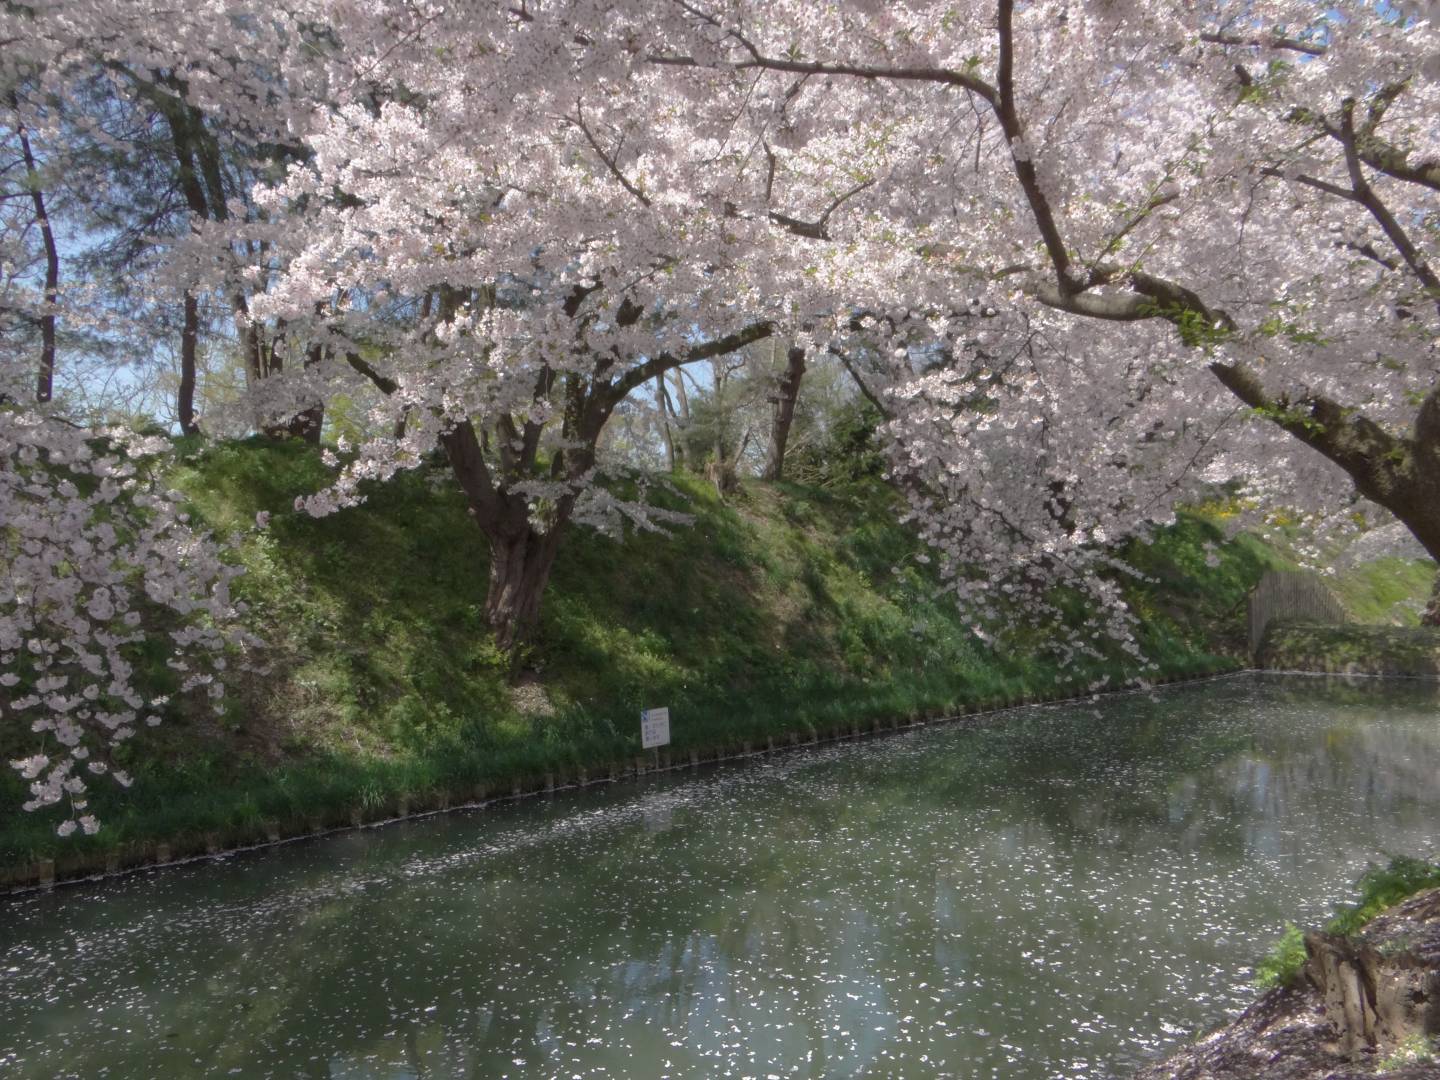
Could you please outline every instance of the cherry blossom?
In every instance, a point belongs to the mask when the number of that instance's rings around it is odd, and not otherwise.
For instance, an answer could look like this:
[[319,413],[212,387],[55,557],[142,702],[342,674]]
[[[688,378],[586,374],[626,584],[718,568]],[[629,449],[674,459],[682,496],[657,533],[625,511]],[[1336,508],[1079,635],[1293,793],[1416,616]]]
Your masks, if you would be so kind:
[[[156,86],[250,154],[243,200],[210,199],[182,234],[157,237],[153,289],[232,307],[236,347],[267,349],[243,406],[203,422],[213,435],[277,429],[339,396],[362,403],[364,439],[335,453],[336,482],[298,506],[330,514],[364,497],[366,486],[443,453],[489,551],[487,614],[503,647],[522,648],[562,538],[578,522],[663,521],[604,488],[598,437],[618,403],[662,373],[776,336],[845,358],[887,417],[893,475],[949,586],[984,625],[999,603],[1059,626],[1056,585],[1086,595],[1094,617],[1057,641],[1065,657],[1087,655],[1107,637],[1136,652],[1117,545],[1151,536],[1184,500],[1223,489],[1258,517],[1283,504],[1318,525],[1398,522],[1431,556],[1440,554],[1440,282],[1433,267],[1440,182],[1440,16],[1434,4],[1261,0],[1072,2],[713,0],[374,0],[166,5],[117,0],[45,0],[0,12],[8,78],[26,91],[16,109],[39,147],[63,137],[36,101],[66,99],[80,82],[109,71],[117,101]],[[100,579],[72,601],[103,626],[132,610],[115,582]],[[193,577],[150,598],[180,609],[204,582]],[[21,273],[8,277],[19,308],[47,302]],[[60,792],[76,768],[45,764],[44,793]],[[30,696],[67,701],[69,683]],[[164,498],[136,505],[166,515]]]

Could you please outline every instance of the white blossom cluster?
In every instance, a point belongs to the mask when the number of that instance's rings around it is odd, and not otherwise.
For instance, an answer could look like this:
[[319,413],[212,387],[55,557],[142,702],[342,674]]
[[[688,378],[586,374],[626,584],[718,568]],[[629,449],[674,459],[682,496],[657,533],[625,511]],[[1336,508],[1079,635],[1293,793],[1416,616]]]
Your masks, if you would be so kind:
[[200,693],[220,709],[228,653],[256,643],[237,627],[242,608],[230,596],[230,584],[240,570],[224,561],[221,547],[189,523],[179,493],[154,487],[154,459],[168,452],[167,440],[139,437],[122,430],[86,431],[41,412],[0,407],[0,725],[27,727],[38,750],[12,764],[31,785],[26,811],[63,804],[60,835],[100,827],[87,805],[87,782],[106,773],[124,787],[132,782],[124,770],[112,767],[112,753],[143,725],[159,725],[168,701],[145,687],[135,650],[154,639],[162,642],[182,694]]

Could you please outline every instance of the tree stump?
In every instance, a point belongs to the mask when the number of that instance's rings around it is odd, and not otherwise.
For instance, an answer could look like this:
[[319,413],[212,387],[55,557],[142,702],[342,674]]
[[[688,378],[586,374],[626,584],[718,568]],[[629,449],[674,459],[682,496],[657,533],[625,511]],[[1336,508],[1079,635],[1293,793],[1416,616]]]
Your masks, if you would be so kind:
[[[1435,964],[1433,935],[1426,946],[1418,936],[1412,944],[1405,935],[1385,938],[1380,949],[1369,943],[1373,935],[1352,939],[1312,931],[1304,937],[1308,957],[1304,972],[1324,1002],[1325,1014],[1335,1028],[1335,1051],[1351,1059],[1365,1051],[1384,1052],[1414,1037],[1428,1038],[1440,1034],[1440,969]],[[1440,890],[1435,890],[1424,897],[1423,911],[1419,905],[1406,905],[1406,913],[1413,921],[1440,922]]]

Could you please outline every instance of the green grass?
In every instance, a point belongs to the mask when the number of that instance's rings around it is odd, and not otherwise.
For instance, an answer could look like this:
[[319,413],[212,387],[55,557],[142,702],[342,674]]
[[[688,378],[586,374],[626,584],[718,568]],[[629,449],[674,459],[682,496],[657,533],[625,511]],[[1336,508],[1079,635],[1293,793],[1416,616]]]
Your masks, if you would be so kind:
[[[1440,864],[1403,856],[1396,856],[1385,866],[1371,865],[1356,883],[1358,898],[1351,903],[1339,905],[1324,929],[1328,934],[1348,936],[1356,934],[1377,916],[1408,898],[1430,888],[1440,887]],[[1306,960],[1302,931],[1294,924],[1287,924],[1285,932],[1256,967],[1256,985],[1265,989],[1290,984],[1297,978]]]
[[[0,774],[0,870],[57,857],[61,872],[113,852],[125,858],[160,840],[181,852],[348,821],[351,813],[469,798],[549,775],[560,777],[639,756],[637,712],[663,703],[672,709],[673,752],[717,751],[885,720],[952,713],[1137,674],[1135,661],[1114,649],[1084,670],[1060,673],[1033,634],[1018,630],[986,645],[914,555],[917,541],[898,521],[898,498],[874,479],[820,488],[749,483],[723,503],[703,480],[678,476],[662,499],[695,515],[694,524],[667,536],[644,532],[613,539],[578,529],[568,537],[545,600],[539,632],[526,653],[525,696],[517,697],[482,622],[486,549],[446,469],[420,469],[373,488],[365,504],[317,521],[292,509],[295,496],[322,487],[329,473],[308,447],[257,442],[208,445],[183,442],[175,485],[188,493],[196,517],[219,533],[243,535],[239,550],[248,572],[236,586],[266,644],[271,673],[241,677],[222,718],[175,703],[161,727],[143,730],[119,755],[137,780],[128,792],[97,783],[91,805],[105,824],[98,836],[58,840],[48,817],[19,813],[23,785],[10,769]],[[1128,555],[1153,581],[1130,589],[1146,651],[1170,675],[1232,668],[1244,638],[1244,595],[1277,556],[1252,538],[1225,543],[1213,522],[1192,513],[1149,546],[1133,545]],[[20,756],[25,734],[0,732],[0,759]],[[262,509],[274,515],[265,533],[250,529]],[[159,656],[146,660],[157,683],[167,675]],[[1209,543],[1220,543],[1220,565],[1205,565]]]
[[1430,888],[1440,887],[1440,864],[1403,856],[1396,856],[1385,867],[1371,866],[1356,884],[1360,895],[1355,903],[1341,907],[1326,927],[1327,933],[1350,936],[1359,931],[1378,915],[1409,897]]
[[1338,574],[1331,582],[1332,589],[1352,620],[1360,624],[1416,627],[1436,574],[1435,563],[1426,559],[1406,559],[1387,557],[1346,569]]

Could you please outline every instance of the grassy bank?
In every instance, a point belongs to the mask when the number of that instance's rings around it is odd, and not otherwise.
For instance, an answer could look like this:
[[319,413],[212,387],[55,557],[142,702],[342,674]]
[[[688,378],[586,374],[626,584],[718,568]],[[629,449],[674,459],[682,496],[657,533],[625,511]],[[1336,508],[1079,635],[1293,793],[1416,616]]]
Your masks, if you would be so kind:
[[1268,630],[1258,658],[1259,666],[1269,669],[1376,675],[1440,676],[1440,627],[1353,625],[1329,626],[1282,622]]
[[[328,474],[314,453],[298,446],[228,445],[190,448],[176,484],[190,495],[196,516],[221,533],[247,530],[261,509],[275,515],[267,532],[247,533],[241,549],[248,571],[239,588],[268,644],[269,675],[245,677],[221,719],[174,708],[161,727],[144,730],[121,754],[137,782],[128,792],[97,784],[92,805],[105,824],[98,836],[58,839],[46,817],[20,813],[21,783],[8,769],[0,780],[0,868],[12,879],[53,858],[58,875],[152,858],[157,843],[184,854],[601,774],[636,763],[639,709],[666,704],[672,711],[673,757],[680,760],[914,718],[931,717],[1070,692],[1102,675],[1122,680],[1134,672],[1119,651],[1063,678],[1024,633],[982,643],[920,563],[891,491],[875,482],[832,491],[752,483],[723,502],[701,481],[679,477],[661,500],[695,514],[694,524],[667,536],[643,533],[612,539],[576,530],[561,557],[521,685],[512,688],[482,625],[485,549],[445,471],[419,471],[377,488],[364,506],[317,521],[291,511],[295,494],[321,487]],[[1147,652],[1170,677],[1232,668],[1242,642],[1245,592],[1277,556],[1252,538],[1221,544],[1219,566],[1207,566],[1206,544],[1220,539],[1214,526],[1193,516],[1130,556],[1155,582],[1133,590]],[[23,747],[0,745],[6,759]]]

